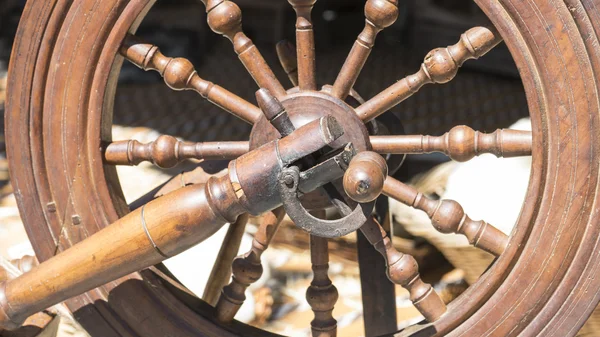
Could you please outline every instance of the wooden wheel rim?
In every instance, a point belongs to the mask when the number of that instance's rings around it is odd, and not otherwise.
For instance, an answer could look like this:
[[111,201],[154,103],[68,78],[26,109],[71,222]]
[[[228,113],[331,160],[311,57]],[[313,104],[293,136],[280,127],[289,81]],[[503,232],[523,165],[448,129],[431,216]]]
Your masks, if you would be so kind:
[[[599,265],[596,249],[599,227],[596,211],[598,169],[596,161],[598,137],[593,131],[598,125],[597,74],[600,68],[600,54],[594,29],[600,29],[597,1],[567,1],[563,4],[548,0],[519,2],[478,0],[478,4],[485,11],[504,37],[520,70],[527,93],[534,134],[533,170],[526,203],[508,249],[488,272],[449,308],[449,313],[432,325],[414,328],[402,334],[427,335],[449,333],[453,335],[574,335],[598,302],[600,282],[593,277]],[[30,1],[25,11],[13,52],[7,109],[7,140],[14,186],[29,236],[40,261],[55,254],[55,240],[63,229],[59,215],[79,215],[83,225],[71,233],[72,242],[62,242],[66,247],[110,223],[126,211],[113,168],[103,167],[100,157],[100,139],[109,140],[109,112],[120,61],[114,58],[120,42],[149,8],[154,1],[78,0],[74,1]],[[154,287],[144,287],[137,274],[71,300],[69,305],[94,335],[150,336],[165,331],[180,335],[224,335],[215,324],[195,313],[167,291],[165,284],[148,274],[143,274]],[[74,132],[81,134],[80,151],[62,151],[64,144],[53,144],[47,135],[58,132],[63,140]],[[151,320],[137,325],[134,317],[141,309],[152,315],[168,316],[172,320]],[[82,64],[85,70],[68,79],[51,65],[67,70]],[[237,326],[230,326],[231,335],[251,335],[256,333]],[[69,88],[80,94],[76,97],[65,95]],[[72,200],[71,210],[59,200]],[[110,290],[109,305],[102,303]],[[555,278],[542,276],[550,272]],[[105,175],[107,180],[93,178]]]

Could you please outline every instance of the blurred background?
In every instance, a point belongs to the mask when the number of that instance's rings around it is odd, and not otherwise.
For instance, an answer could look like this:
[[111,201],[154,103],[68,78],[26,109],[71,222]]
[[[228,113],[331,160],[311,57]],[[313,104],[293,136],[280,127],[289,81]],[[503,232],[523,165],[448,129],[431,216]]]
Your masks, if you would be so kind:
[[[527,100],[517,71],[506,45],[502,44],[480,60],[467,62],[454,81],[447,84],[427,86],[386,115],[384,122],[395,133],[441,135],[457,125],[467,125],[478,131],[492,132],[498,128],[529,129]],[[127,63],[122,68],[115,100],[113,140],[135,139],[148,143],[163,133],[191,141],[247,140],[251,127],[204,100],[194,92],[175,92],[170,90],[156,73],[143,71]],[[519,213],[527,187],[531,158],[499,159],[485,155],[465,164],[457,164],[438,154],[409,156],[396,173],[396,177],[415,186],[431,197],[457,199],[474,219],[484,219],[510,234]],[[425,55],[432,49],[455,44],[464,30],[489,22],[473,2],[461,0],[400,0],[400,19],[381,34],[355,88],[362,97],[369,98],[405,76],[417,72]],[[158,46],[165,55],[190,58],[201,76],[253,102],[256,85],[236,56],[227,40],[211,32],[206,23],[205,9],[199,0],[158,1],[140,27],[138,35]],[[312,313],[304,298],[306,289],[312,278],[307,236],[287,220],[264,257],[266,271],[263,279],[249,290],[248,302],[238,319],[268,330],[290,336],[308,336]],[[483,273],[492,261],[492,256],[468,246],[465,239],[436,233],[424,214],[391,201],[389,206],[395,246],[418,260],[423,278],[434,285],[446,302],[452,301]],[[319,0],[313,13],[317,47],[318,83],[332,84],[354,41],[364,26],[364,0]],[[330,241],[331,266],[329,274],[341,295],[334,313],[338,321],[340,336],[365,336],[362,308],[361,288],[355,234]],[[286,0],[235,0],[244,13],[244,29],[261,51],[281,82],[291,87],[275,53],[275,43],[284,39],[294,42],[295,14]],[[2,127],[0,131],[0,255],[8,261],[34,254],[22,228],[10,183]],[[206,242],[164,264],[186,286],[200,297],[225,232],[226,228]],[[174,175],[195,167],[198,163],[190,162],[169,171],[160,170],[150,165],[118,168],[122,186],[129,203]],[[25,0],[0,0],[0,114],[4,112],[6,78],[11,46]],[[397,286],[396,295],[398,327],[402,328],[422,320],[408,299],[407,292]],[[59,336],[86,335],[65,317],[51,332]],[[256,227],[253,219],[241,246],[240,253],[248,251]]]

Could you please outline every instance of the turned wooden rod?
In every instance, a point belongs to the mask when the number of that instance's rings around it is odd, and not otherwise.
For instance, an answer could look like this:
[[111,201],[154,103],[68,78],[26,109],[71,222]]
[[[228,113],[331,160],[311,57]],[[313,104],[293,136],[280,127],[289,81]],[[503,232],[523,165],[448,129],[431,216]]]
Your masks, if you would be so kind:
[[216,33],[226,37],[232,42],[235,51],[238,55],[241,61],[259,86],[268,90],[276,97],[281,100],[287,94],[284,88],[278,80],[260,52],[254,44],[251,39],[246,36],[242,29],[242,12],[235,2],[227,0],[201,0],[206,7],[207,17],[208,23],[211,29]]
[[238,158],[249,151],[249,142],[201,142],[199,143],[180,141],[174,137],[166,135],[162,135],[152,142],[143,144],[135,140],[116,141],[106,146],[104,156],[106,164],[116,165],[138,165],[143,162],[148,161],[162,168],[171,168],[187,159],[210,160],[226,160]]
[[509,240],[508,236],[495,227],[483,221],[474,221],[467,215],[461,205],[453,200],[434,200],[429,198],[413,187],[405,184],[389,176],[384,183],[383,194],[409,206],[424,211],[430,218],[434,227],[439,231],[446,234],[453,233],[465,235],[471,244],[476,247],[480,248],[496,256],[500,256],[505,250],[508,244]]
[[120,51],[121,55],[140,68],[147,71],[153,70],[158,72],[163,77],[166,84],[172,89],[177,91],[186,90],[194,90],[209,101],[245,121],[251,124],[255,124],[262,115],[259,108],[238,96],[215,84],[200,77],[193,65],[189,60],[182,58],[173,58],[163,55],[160,51],[158,47],[143,41],[139,38],[130,34],[124,39]]
[[458,126],[442,136],[412,135],[380,136],[371,136],[370,139],[373,151],[382,154],[417,154],[437,152],[444,153],[454,160],[462,162],[467,161],[478,155],[489,153],[505,158],[523,156],[530,156],[532,152],[532,133],[528,131],[501,129],[489,134],[476,131],[466,126]]
[[[189,186],[153,201],[134,211],[76,245],[46,261],[30,271],[0,285],[0,329],[14,329],[19,327],[27,317],[46,308],[124,276],[156,264],[185,250],[201,242],[212,235],[226,223],[233,222],[238,215],[244,212],[238,201],[228,176],[213,178],[206,184]],[[221,196],[214,200],[214,195]]]
[[293,43],[286,40],[284,40],[277,43],[276,48],[277,55],[281,65],[284,70],[288,76],[289,80],[294,86],[298,86],[299,79],[297,57],[296,52],[296,48]]
[[402,253],[395,249],[388,235],[381,225],[375,219],[371,218],[361,227],[361,231],[367,239],[384,258],[386,262],[388,278],[395,284],[400,285],[409,291],[410,299],[413,304],[426,319],[430,322],[437,321],[446,311],[446,307],[444,303],[431,285],[422,281],[419,272],[419,267],[417,262],[413,256]]
[[448,47],[436,49],[427,54],[419,71],[397,82],[357,108],[356,112],[363,121],[367,122],[387,111],[419,91],[420,88],[427,84],[434,83],[440,84],[449,82],[456,76],[459,69],[467,60],[480,58],[501,42],[502,38],[495,28],[491,27],[475,27],[462,34],[460,41],[456,44]]
[[222,289],[216,307],[216,315],[219,322],[228,323],[232,321],[246,299],[245,293],[248,287],[258,281],[263,273],[263,268],[261,262],[261,256],[266,251],[279,228],[285,214],[283,206],[272,211],[265,213],[261,219],[258,230],[253,240],[251,249],[246,253],[235,258],[231,266],[232,276],[231,282]]
[[333,86],[332,93],[335,97],[342,99],[346,98],[355,84],[374,46],[377,35],[384,29],[390,26],[397,20],[399,13],[398,4],[398,0],[368,0],[365,7],[366,24],[353,46]]
[[287,0],[293,7],[297,14],[296,29],[297,59],[299,90],[317,90],[316,75],[316,66],[315,41],[311,14],[316,0]]

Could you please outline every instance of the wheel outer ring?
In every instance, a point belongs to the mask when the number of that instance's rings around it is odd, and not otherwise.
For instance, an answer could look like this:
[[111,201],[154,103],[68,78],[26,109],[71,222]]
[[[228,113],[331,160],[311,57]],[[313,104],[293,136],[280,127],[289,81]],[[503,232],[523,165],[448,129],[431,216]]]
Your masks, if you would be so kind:
[[[532,177],[525,204],[507,252],[462,296],[449,306],[449,312],[435,324],[413,327],[400,335],[430,336],[436,334],[479,336],[489,335],[562,336],[574,335],[600,299],[600,279],[593,277],[600,266],[600,251],[596,248],[600,232],[596,202],[598,195],[598,131],[598,79],[600,60],[596,31],[600,31],[597,1],[566,1],[570,7],[548,0],[504,1],[476,0],[505,37],[517,64],[527,93],[535,141]],[[100,139],[109,140],[110,114],[120,60],[112,58],[130,24],[143,15],[151,1],[93,0],[45,1],[28,1],[19,30],[10,67],[6,118],[8,147],[13,183],[22,216],[39,260],[46,260],[54,254],[55,242],[62,230],[61,216],[75,212],[83,219],[83,227],[68,226],[69,240],[60,243],[67,247],[110,223],[126,210],[113,168],[102,167],[100,156]],[[256,331],[239,326],[228,327],[230,332],[221,332],[210,320],[201,317],[174,297],[165,284],[150,273],[134,275],[68,301],[68,305],[95,336],[144,336],[163,335],[167,332],[184,336],[221,335],[257,335]],[[94,73],[92,82],[80,82],[85,99],[76,102],[72,96],[54,96],[45,89],[66,79],[53,71],[49,65],[58,60],[88,65],[81,69]],[[76,14],[87,7],[89,17],[104,11],[105,22],[91,25],[73,34],[85,33],[93,48],[87,50],[88,59],[60,57],[58,50],[78,50],[69,42],[63,23],[84,20]],[[50,140],[57,132],[64,138],[81,137],[80,153],[63,151]],[[170,320],[152,320],[140,325],[136,320],[146,314],[174,318]],[[61,127],[74,120],[80,133],[74,136]],[[66,203],[73,191],[87,197]],[[62,177],[54,167],[63,168],[71,178]],[[52,213],[46,205],[56,201],[57,211]],[[187,304],[206,314],[196,301]],[[522,301],[524,297],[538,301]],[[121,28],[110,31],[115,24]]]

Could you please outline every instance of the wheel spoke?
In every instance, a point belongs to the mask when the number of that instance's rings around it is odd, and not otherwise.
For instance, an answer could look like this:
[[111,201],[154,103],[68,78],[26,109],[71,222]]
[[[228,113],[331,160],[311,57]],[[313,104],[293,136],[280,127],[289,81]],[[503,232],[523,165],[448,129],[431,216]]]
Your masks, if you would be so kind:
[[368,0],[365,7],[366,23],[365,27],[358,37],[345,62],[333,86],[332,94],[340,99],[344,99],[348,96],[368,58],[374,45],[377,35],[384,29],[390,26],[397,20],[399,12],[398,7],[398,0]]
[[187,159],[210,160],[221,160],[234,159],[248,152],[249,150],[249,143],[244,141],[236,142],[209,142],[199,143],[179,141],[175,137],[163,135],[152,142],[143,144],[135,140],[127,140],[114,142],[106,146],[104,158],[107,164],[118,165],[137,165],[145,161],[149,161],[162,168],[171,168],[183,161]]
[[261,115],[260,109],[247,101],[223,88],[201,78],[196,71],[190,61],[184,58],[172,58],[164,56],[157,47],[151,44],[147,43],[132,35],[127,35],[123,42],[120,52],[126,59],[140,68],[147,71],[152,70],[159,72],[164,79],[166,84],[172,89],[177,91],[186,90],[194,90],[209,101],[247,122],[251,124],[255,123]]
[[234,2],[227,0],[202,0],[206,7],[206,11],[208,15],[208,24],[215,33],[225,36],[233,43],[234,49],[243,64],[259,86],[268,90],[280,100],[286,95],[286,91],[276,77],[253,42],[246,36],[242,30],[242,14],[240,9]]
[[415,259],[410,255],[401,253],[394,248],[386,232],[376,220],[371,218],[361,227],[361,231],[369,241],[379,252],[386,259],[388,278],[394,283],[400,285],[409,291],[412,303],[429,322],[433,322],[442,316],[446,311],[446,306],[432,286],[422,281],[419,274],[418,265]]
[[248,214],[245,214],[238,217],[237,221],[229,226],[227,233],[222,244],[215,263],[213,267],[202,297],[205,301],[213,306],[215,306],[219,298],[220,292],[230,279],[232,272],[232,263],[239,250],[242,238],[249,218]]
[[530,156],[532,152],[532,132],[507,129],[500,129],[490,134],[481,133],[466,126],[457,126],[447,133],[439,137],[423,135],[372,136],[370,140],[374,151],[381,154],[416,154],[438,152],[444,153],[454,160],[462,162],[467,161],[481,154],[490,153],[498,157],[507,157]]
[[266,213],[261,220],[258,231],[255,235],[251,249],[249,252],[234,259],[232,266],[233,277],[230,284],[224,287],[222,291],[216,306],[217,318],[222,322],[231,322],[242,305],[246,298],[245,293],[247,288],[261,277],[263,270],[261,263],[261,256],[268,247],[277,231],[285,214],[284,209],[281,207],[273,211]]
[[432,51],[426,56],[423,64],[418,72],[399,81],[365,103],[356,109],[357,113],[364,122],[370,121],[416,93],[424,84],[435,83],[441,84],[451,81],[456,75],[460,66],[467,60],[480,58],[501,42],[502,38],[493,27],[475,27],[464,33],[457,44],[444,48],[439,48]]
[[333,310],[339,296],[336,288],[328,277],[329,261],[328,242],[326,238],[310,235],[310,251],[313,274],[313,279],[306,293],[306,298],[314,313],[314,319],[311,323],[313,337],[333,337],[337,335],[337,322],[333,316]]
[[297,60],[299,80],[299,86],[300,90],[317,90],[316,77],[316,67],[315,44],[313,26],[311,17],[311,13],[316,0],[288,0],[293,7],[297,15],[296,28]]
[[276,46],[277,54],[282,67],[288,76],[289,79],[294,86],[298,86],[299,77],[298,72],[298,66],[296,52],[296,47],[290,41],[284,40],[279,42]]
[[431,219],[433,226],[439,231],[443,233],[455,233],[465,235],[471,244],[476,247],[480,248],[496,256],[500,256],[504,251],[508,244],[508,236],[498,229],[491,225],[483,221],[475,221],[469,218],[465,213],[461,205],[452,200],[433,200],[428,198],[413,187],[407,185],[393,178],[388,177],[385,182],[383,193],[388,196],[395,199],[400,202],[425,212]]

